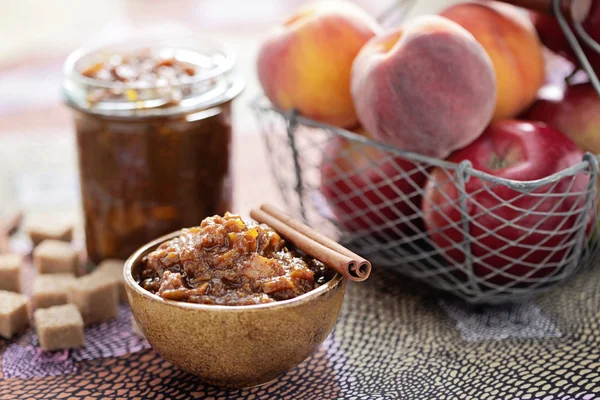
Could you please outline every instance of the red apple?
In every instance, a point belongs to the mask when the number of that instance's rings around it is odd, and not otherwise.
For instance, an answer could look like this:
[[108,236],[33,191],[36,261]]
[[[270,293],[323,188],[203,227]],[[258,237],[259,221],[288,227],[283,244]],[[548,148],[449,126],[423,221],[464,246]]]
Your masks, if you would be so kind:
[[[554,52],[566,58],[578,66],[579,62],[569,43],[564,35],[556,18],[550,15],[531,12],[530,15],[543,44]],[[582,26],[589,36],[600,43],[600,0],[592,0],[589,2],[583,1],[579,1],[574,4],[583,6],[576,10],[575,20],[582,21]],[[592,65],[598,75],[600,72],[600,55],[587,45],[578,37],[579,44],[581,44],[586,56]],[[571,30],[578,36],[572,24],[570,24]]]
[[[508,284],[524,277],[539,278],[557,273],[565,264],[564,260],[569,254],[585,204],[585,191],[590,178],[582,172],[574,177],[567,177],[529,192],[525,189],[520,191],[472,176],[465,184],[467,199],[466,208],[470,222],[468,227],[472,240],[470,249],[473,256],[473,274],[485,281],[495,284]],[[494,176],[516,181],[530,181],[543,178],[581,162],[583,154],[570,139],[545,124],[510,120],[492,123],[480,138],[467,147],[452,154],[447,161],[458,163],[464,160],[470,160],[474,169]],[[443,170],[436,167],[426,185],[422,206],[425,222],[430,237],[446,258],[464,272],[465,255],[462,249],[463,238],[459,194],[455,176],[450,176]]]
[[566,58],[574,64],[578,64],[577,59],[570,46],[557,20],[554,16],[534,12],[530,12],[530,17],[543,44],[549,49],[555,53],[560,55]]
[[[425,175],[411,162],[403,158],[382,151],[375,147],[339,137],[328,143],[324,151],[321,167],[321,190],[339,224],[349,232],[359,232],[386,236],[392,238],[423,230],[422,221],[418,216],[420,204],[420,190],[425,182]],[[399,218],[404,218],[404,223],[400,223]]]
[[590,83],[583,83],[568,87],[562,99],[558,100],[539,99],[525,115],[527,119],[544,122],[568,136],[582,149],[600,155],[600,97]]

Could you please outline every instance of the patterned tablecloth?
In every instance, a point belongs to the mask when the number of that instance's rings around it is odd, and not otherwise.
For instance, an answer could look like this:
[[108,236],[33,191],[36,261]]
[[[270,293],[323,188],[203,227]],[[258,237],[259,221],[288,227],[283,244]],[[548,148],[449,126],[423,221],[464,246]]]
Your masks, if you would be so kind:
[[[407,279],[394,272],[376,269],[367,282],[349,285],[342,312],[333,333],[312,357],[269,384],[246,390],[226,390],[205,385],[195,377],[176,369],[153,351],[146,341],[135,336],[131,329],[129,308],[122,305],[118,319],[86,329],[86,346],[81,349],[48,353],[39,352],[36,334],[31,330],[14,341],[0,341],[0,399],[190,399],[300,399],[304,400],[341,399],[537,399],[542,400],[575,399],[600,399],[600,268],[586,270],[573,280],[536,300],[518,305],[499,307],[472,307]],[[32,274],[33,267],[28,264],[26,273]]]

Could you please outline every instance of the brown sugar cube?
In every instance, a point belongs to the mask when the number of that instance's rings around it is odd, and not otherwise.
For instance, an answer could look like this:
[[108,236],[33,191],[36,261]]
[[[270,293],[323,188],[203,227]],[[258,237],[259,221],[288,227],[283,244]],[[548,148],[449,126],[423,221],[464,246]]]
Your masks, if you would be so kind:
[[110,280],[112,280],[117,287],[119,294],[119,302],[127,302],[127,296],[125,286],[125,282],[123,274],[124,261],[115,259],[108,259],[101,262],[98,266],[92,273],[92,275],[103,276]]
[[9,339],[14,335],[25,330],[29,324],[29,316],[28,312],[29,308],[29,299],[24,295],[12,292],[4,291],[0,291],[0,336]]
[[55,240],[45,240],[33,250],[33,258],[38,274],[57,273],[69,273],[77,275],[79,264],[78,255],[75,249],[73,249],[69,243]]
[[79,278],[75,280],[69,291],[68,298],[69,303],[75,304],[81,313],[85,325],[91,324],[111,319],[117,317],[118,313],[119,296],[117,288],[113,281],[102,276],[91,274]]
[[34,312],[34,321],[42,350],[47,351],[64,349],[81,347],[84,343],[84,325],[82,317],[77,307],[71,304],[66,304],[43,309],[39,309]]
[[21,281],[20,277],[23,260],[23,256],[16,254],[0,254],[0,290],[4,290],[19,293],[21,293]]
[[36,246],[47,239],[69,242],[72,240],[73,232],[73,226],[71,223],[60,218],[49,216],[43,216],[31,221],[27,225],[26,230],[35,247]]
[[32,305],[34,309],[43,308],[65,304],[68,302],[68,292],[75,282],[75,276],[71,274],[58,273],[60,274],[39,274],[34,278],[32,294]]

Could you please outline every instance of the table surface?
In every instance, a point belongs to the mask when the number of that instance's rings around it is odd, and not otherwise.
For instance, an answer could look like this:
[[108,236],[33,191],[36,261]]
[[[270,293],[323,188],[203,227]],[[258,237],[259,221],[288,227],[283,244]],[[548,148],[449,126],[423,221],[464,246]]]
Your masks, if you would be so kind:
[[[124,305],[117,320],[88,329],[87,335],[93,345],[79,351],[45,355],[36,349],[37,338],[31,330],[17,341],[0,341],[0,399],[57,398],[91,398],[332,399],[336,398],[369,399],[595,399],[600,390],[600,273],[593,269],[585,271],[577,279],[537,300],[511,307],[474,309],[413,282],[392,271],[376,270],[366,283],[349,285],[346,301],[334,332],[311,358],[268,385],[250,390],[227,390],[206,386],[194,377],[172,367],[130,331],[130,312]],[[225,42],[237,52],[240,71],[247,80],[247,89],[235,106],[233,151],[234,211],[246,215],[250,208],[266,201],[284,206],[268,170],[265,150],[247,103],[259,92],[253,67],[257,47],[265,28],[304,1],[263,0],[256,2],[217,0],[163,2],[148,0],[88,2],[61,0],[50,2],[0,2],[0,36],[15,39],[0,41],[0,155],[0,214],[18,206],[26,211],[26,218],[49,212],[80,223],[75,147],[69,112],[58,98],[62,63],[69,52],[80,45],[148,32],[200,32]],[[374,13],[384,9],[388,1],[360,1]],[[13,245],[20,251],[27,252],[27,243],[19,239]],[[24,266],[26,280],[34,274],[31,264]],[[447,1],[428,2],[432,10]]]

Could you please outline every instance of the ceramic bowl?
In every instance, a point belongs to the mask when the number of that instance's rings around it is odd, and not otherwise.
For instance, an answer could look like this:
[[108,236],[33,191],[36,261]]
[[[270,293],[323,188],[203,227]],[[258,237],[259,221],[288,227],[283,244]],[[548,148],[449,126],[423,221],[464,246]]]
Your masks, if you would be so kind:
[[332,331],[342,305],[347,280],[337,273],[329,282],[305,294],[289,300],[257,305],[241,306],[226,306],[195,304],[168,300],[147,291],[138,285],[134,277],[141,266],[140,262],[143,257],[164,242],[178,236],[180,232],[175,232],[147,244],[135,252],[125,263],[124,273],[128,298],[135,319],[149,343],[161,356],[176,366],[199,377],[208,383],[219,386],[240,388],[256,386],[270,381],[309,357]]

